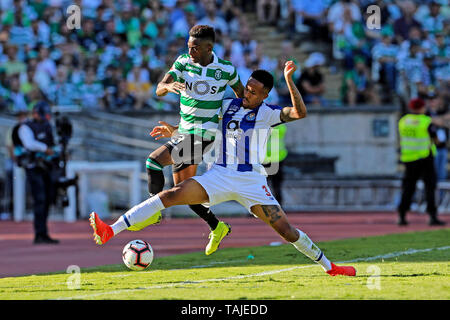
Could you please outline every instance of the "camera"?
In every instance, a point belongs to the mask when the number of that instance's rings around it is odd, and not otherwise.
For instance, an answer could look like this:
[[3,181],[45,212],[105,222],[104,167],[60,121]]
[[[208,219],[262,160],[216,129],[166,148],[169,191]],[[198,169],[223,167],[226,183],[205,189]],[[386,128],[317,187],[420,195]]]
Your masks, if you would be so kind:
[[77,184],[77,177],[73,178],[66,178],[67,152],[67,146],[72,135],[72,125],[70,121],[67,116],[61,116],[60,112],[55,112],[55,121],[56,131],[58,139],[58,144],[59,150],[57,160],[52,170],[53,180],[57,188],[55,198],[55,203],[58,199],[63,207],[67,207],[69,204],[69,200],[67,194],[67,188]]

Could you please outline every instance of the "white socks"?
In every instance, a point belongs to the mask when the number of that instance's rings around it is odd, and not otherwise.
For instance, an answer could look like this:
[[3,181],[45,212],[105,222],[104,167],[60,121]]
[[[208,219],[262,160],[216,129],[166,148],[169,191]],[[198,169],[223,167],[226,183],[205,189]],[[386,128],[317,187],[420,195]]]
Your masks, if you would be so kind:
[[325,271],[331,270],[331,262],[327,259],[323,253],[310,239],[305,233],[298,229],[297,230],[299,234],[299,239],[296,241],[291,243],[296,249],[308,257],[312,260],[321,265]]
[[120,232],[135,224],[146,220],[159,211],[163,210],[165,208],[161,200],[158,195],[152,197],[131,208],[124,214],[113,224],[111,226],[114,232],[114,235],[116,235]]

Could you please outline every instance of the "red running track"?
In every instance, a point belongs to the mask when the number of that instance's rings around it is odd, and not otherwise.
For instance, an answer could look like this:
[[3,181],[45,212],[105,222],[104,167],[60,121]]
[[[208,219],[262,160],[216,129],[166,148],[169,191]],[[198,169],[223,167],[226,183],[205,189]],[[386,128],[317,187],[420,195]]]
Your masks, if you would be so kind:
[[[125,231],[101,247],[93,242],[92,231],[87,220],[73,223],[49,222],[49,229],[52,237],[60,240],[60,245],[32,245],[33,233],[32,222],[15,223],[8,221],[0,221],[0,278],[5,277],[66,270],[69,265],[84,267],[122,263],[121,254],[123,246],[130,240],[141,239],[148,241],[155,251],[155,258],[180,253],[203,251],[208,239],[209,229],[201,219],[165,219],[159,226],[151,226],[139,232],[131,232]],[[396,226],[397,213],[377,213],[365,212],[363,213],[289,213],[288,217],[291,223],[308,234],[314,242],[330,240],[426,230],[450,227],[450,215],[439,215],[448,224],[443,227],[428,227],[428,215],[410,213],[408,217],[409,225],[405,227]],[[232,233],[222,241],[221,248],[268,245],[272,242],[284,242],[275,231],[261,221],[253,217],[236,217],[223,219],[232,225]]]

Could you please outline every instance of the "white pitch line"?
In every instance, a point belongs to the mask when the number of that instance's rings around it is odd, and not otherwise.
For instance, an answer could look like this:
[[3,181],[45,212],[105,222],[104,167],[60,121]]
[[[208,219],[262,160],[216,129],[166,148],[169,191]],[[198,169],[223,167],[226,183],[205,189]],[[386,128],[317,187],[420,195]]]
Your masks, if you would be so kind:
[[365,258],[357,258],[352,260],[337,262],[338,263],[344,263],[365,261],[371,261],[379,259],[385,259],[399,256],[404,255],[409,255],[418,253],[427,252],[434,250],[445,250],[450,249],[450,246],[444,246],[442,247],[433,248],[421,249],[409,249],[405,251],[395,252],[387,254],[381,255]]
[[[315,263],[314,265],[298,266],[282,269],[262,272],[258,273],[220,278],[203,279],[199,280],[185,281],[145,287],[129,289],[123,289],[106,292],[101,292],[88,295],[82,295],[71,297],[64,297],[56,298],[56,300],[61,300],[82,299],[95,297],[105,295],[111,295],[136,291],[168,288],[176,286],[212,282],[218,282],[239,279],[271,275],[289,271],[317,266]],[[366,262],[381,259],[386,259],[403,255],[409,255],[419,253],[428,252],[434,250],[446,250],[450,249],[450,246],[444,246],[442,247],[419,249],[409,249],[405,251],[396,252],[364,258],[358,258],[350,260],[337,262],[338,263]]]

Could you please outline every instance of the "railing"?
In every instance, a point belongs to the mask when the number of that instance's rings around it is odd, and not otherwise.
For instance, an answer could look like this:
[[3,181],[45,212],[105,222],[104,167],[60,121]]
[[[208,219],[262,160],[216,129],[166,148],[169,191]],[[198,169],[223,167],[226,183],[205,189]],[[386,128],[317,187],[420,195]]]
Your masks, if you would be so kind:
[[[284,207],[290,211],[395,211],[400,200],[401,194],[401,180],[331,180],[286,180],[283,185]],[[439,200],[439,192],[436,190],[436,197],[440,212],[450,213],[450,182],[440,182],[437,188],[443,191],[442,200]],[[423,182],[419,181],[417,185],[416,191],[411,210],[425,212],[426,207]]]

